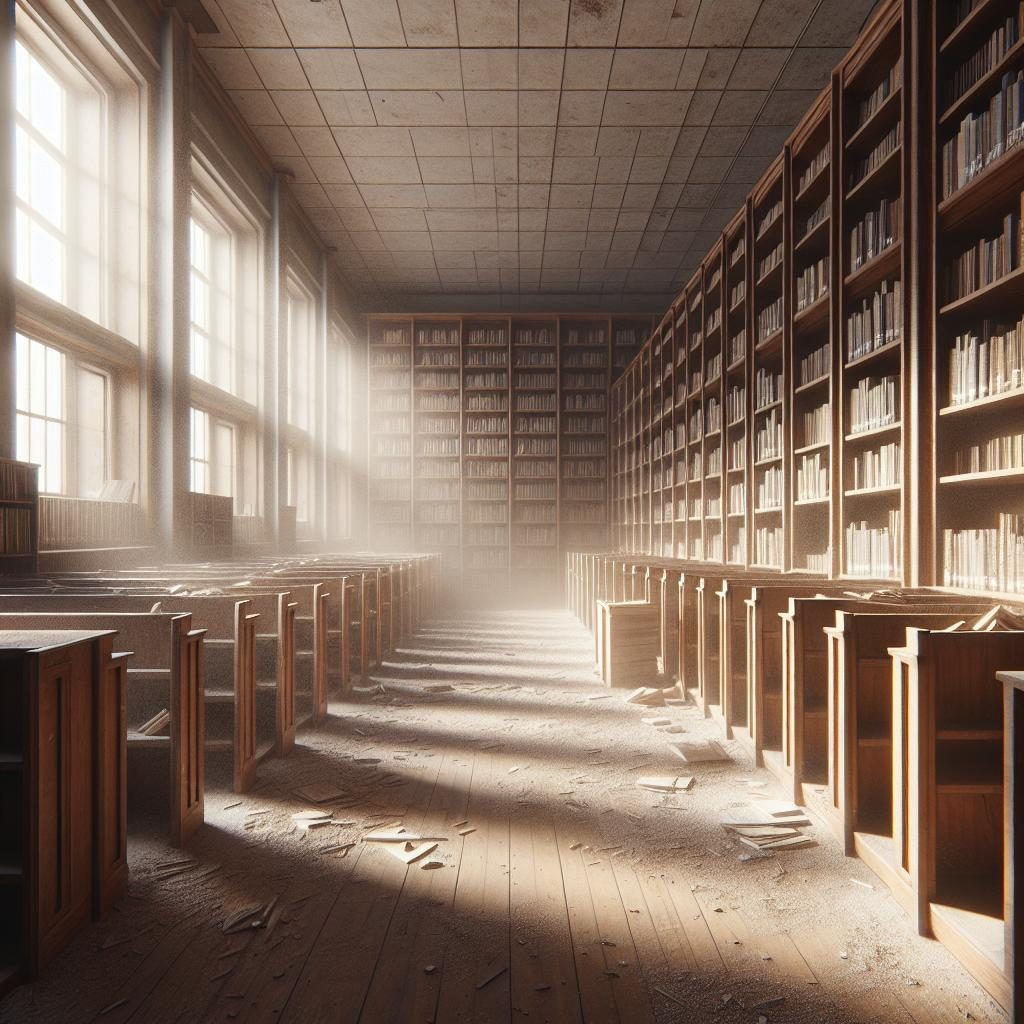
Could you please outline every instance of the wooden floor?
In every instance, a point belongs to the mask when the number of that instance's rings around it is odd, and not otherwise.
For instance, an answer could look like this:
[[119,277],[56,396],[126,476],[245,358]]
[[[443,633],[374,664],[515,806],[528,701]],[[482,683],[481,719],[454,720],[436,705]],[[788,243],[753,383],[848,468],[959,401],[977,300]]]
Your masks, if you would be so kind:
[[[240,800],[221,789],[208,798],[208,824],[184,857],[153,836],[133,840],[131,893],[108,919],[85,933],[39,979],[0,1002],[0,1022],[289,1022],[597,1022],[896,1022],[1002,1021],[1006,1018],[937,943],[918,938],[889,894],[859,862],[845,859],[821,827],[807,830],[820,844],[757,860],[718,825],[725,811],[751,801],[750,780],[767,778],[739,757],[725,765],[696,766],[693,791],[665,798],[636,788],[638,775],[683,769],[669,757],[668,736],[640,719],[665,714],[691,738],[715,733],[691,705],[649,711],[599,687],[591,671],[590,637],[565,613],[489,613],[431,623],[377,678],[380,687],[354,704],[333,706],[329,727],[302,735],[294,756],[264,765],[257,789]],[[383,847],[360,842],[373,827],[395,824],[444,840],[427,860],[408,867]],[[339,825],[310,832],[296,830],[290,815],[310,807],[294,790],[314,782],[336,784],[343,795],[328,805]],[[223,921],[238,909],[275,900],[266,928],[225,935]]]

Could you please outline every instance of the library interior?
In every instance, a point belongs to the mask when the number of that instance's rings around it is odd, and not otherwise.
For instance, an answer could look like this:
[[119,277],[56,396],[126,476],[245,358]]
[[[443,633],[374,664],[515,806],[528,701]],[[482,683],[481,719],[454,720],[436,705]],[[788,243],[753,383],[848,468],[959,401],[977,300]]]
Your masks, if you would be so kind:
[[0,478],[0,1024],[423,1024],[1024,1024],[1024,919],[1015,918],[1015,868],[1024,856],[1024,562],[1024,0],[7,0],[0,15]]

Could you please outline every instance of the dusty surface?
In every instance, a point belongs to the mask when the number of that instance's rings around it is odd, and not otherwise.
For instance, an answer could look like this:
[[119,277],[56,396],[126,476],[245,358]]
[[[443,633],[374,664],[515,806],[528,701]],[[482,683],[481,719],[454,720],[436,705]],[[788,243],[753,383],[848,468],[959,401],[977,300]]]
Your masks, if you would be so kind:
[[[824,1022],[1006,1020],[989,998],[937,943],[919,938],[891,896],[861,863],[846,858],[821,826],[805,828],[815,846],[759,858],[719,826],[720,817],[759,794],[776,795],[765,771],[754,771],[733,744],[723,743],[733,762],[685,767],[669,750],[668,741],[718,736],[691,705],[643,709],[600,687],[591,670],[590,636],[566,613],[490,613],[431,623],[377,676],[382,689],[354,703],[333,705],[327,727],[302,733],[294,755],[263,765],[256,790],[239,798],[221,789],[209,792],[206,827],[182,855],[154,836],[133,836],[131,892],[107,919],[84,932],[39,979],[0,1002],[0,1023],[92,1021],[482,1021]],[[369,831],[396,823],[439,839],[437,849],[408,867],[384,847],[360,841]],[[337,824],[305,833],[290,815],[318,806],[294,793],[309,783],[334,784],[342,795],[324,804]],[[696,776],[691,792],[665,797],[636,788],[638,776],[670,773]],[[229,914],[274,901],[264,927],[224,934]],[[664,715],[686,732],[667,734],[640,719]]]

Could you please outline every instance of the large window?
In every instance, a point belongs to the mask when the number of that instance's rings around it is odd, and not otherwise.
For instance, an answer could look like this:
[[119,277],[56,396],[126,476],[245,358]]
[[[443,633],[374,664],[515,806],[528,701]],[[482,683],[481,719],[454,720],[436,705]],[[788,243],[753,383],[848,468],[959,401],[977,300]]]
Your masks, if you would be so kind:
[[231,423],[220,419],[201,409],[192,406],[190,413],[190,487],[192,491],[234,497],[236,492],[235,483],[235,428]]
[[59,349],[18,333],[16,341],[16,396],[17,458],[40,465],[40,488],[43,493],[94,496],[101,491],[109,476],[109,382],[107,376],[97,369],[79,363]]
[[235,337],[234,256],[230,231],[218,221],[210,210],[197,196],[193,196],[191,227],[191,371],[193,375],[229,393],[237,393]]
[[289,275],[286,286],[287,320],[285,362],[286,391],[288,504],[295,506],[297,523],[310,524],[315,520],[314,509],[313,466],[318,405],[315,392],[317,339],[315,307],[312,293],[293,275]]

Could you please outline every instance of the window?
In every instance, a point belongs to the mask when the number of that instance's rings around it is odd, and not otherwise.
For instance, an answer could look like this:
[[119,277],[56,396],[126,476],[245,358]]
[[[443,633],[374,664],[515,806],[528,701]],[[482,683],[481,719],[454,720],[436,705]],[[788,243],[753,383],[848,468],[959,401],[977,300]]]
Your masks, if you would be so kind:
[[104,313],[100,283],[101,250],[100,149],[99,95],[68,61],[48,60],[18,37],[16,44],[16,277],[49,298],[69,307],[100,323]]
[[110,412],[108,408],[109,389],[107,375],[86,367],[79,367],[77,375],[77,419],[75,432],[78,450],[78,491],[84,495],[97,495],[111,476],[108,446],[108,427]]
[[190,441],[190,489],[195,492],[235,497],[235,429],[231,423],[218,419],[205,410],[193,407],[190,411],[191,436]]
[[41,492],[63,494],[66,488],[65,453],[67,432],[66,373],[64,354],[56,349],[19,334],[16,340],[16,437],[17,459],[40,465],[39,486]]
[[296,522],[311,522],[310,495],[309,456],[304,450],[289,445],[287,453],[288,505],[296,507]]
[[312,296],[292,277],[287,284],[287,342],[286,363],[287,385],[287,422],[303,431],[312,431],[315,421],[315,401],[312,382],[314,375],[313,355],[314,321]]
[[234,315],[234,258],[231,232],[215,218],[209,207],[195,194],[192,199],[191,240],[191,371],[193,375],[233,395],[237,390]]

